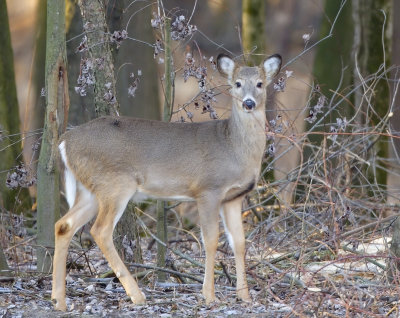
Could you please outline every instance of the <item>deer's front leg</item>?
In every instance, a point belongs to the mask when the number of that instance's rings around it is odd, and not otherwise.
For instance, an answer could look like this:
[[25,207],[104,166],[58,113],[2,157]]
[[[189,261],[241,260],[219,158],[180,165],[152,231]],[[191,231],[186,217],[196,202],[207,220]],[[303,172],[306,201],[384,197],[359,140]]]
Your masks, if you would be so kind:
[[251,300],[249,296],[246,276],[244,259],[245,253],[245,237],[243,227],[241,214],[242,198],[240,198],[235,200],[228,202],[223,205],[223,219],[229,242],[233,250],[235,258],[236,269],[237,279],[237,286],[236,286],[238,298],[244,301],[249,301]]
[[220,205],[217,200],[211,200],[207,201],[202,201],[198,202],[199,215],[202,237],[205,249],[206,256],[205,269],[205,273],[202,292],[205,299],[206,304],[209,304],[215,300],[214,281],[214,269],[215,257],[218,243],[219,229],[219,213]]

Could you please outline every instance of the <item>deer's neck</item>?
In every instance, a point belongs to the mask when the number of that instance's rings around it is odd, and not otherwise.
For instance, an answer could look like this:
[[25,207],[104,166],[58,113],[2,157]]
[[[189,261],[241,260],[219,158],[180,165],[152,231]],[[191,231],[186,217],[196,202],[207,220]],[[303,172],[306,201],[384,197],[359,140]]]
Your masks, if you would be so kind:
[[266,140],[265,129],[266,121],[265,112],[263,108],[258,109],[254,112],[248,113],[236,110],[234,105],[231,116],[228,121],[229,131],[234,147],[237,153],[242,156],[244,160],[252,159],[260,163],[264,152]]

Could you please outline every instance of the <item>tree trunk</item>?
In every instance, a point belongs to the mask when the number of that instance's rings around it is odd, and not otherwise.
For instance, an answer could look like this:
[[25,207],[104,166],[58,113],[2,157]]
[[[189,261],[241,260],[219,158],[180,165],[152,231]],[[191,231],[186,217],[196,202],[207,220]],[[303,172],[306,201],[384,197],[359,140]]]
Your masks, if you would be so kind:
[[265,0],[243,0],[242,5],[242,39],[243,51],[247,59],[247,64],[252,65],[259,65],[263,61],[266,47],[265,42],[266,37],[265,34]]
[[[358,69],[354,71],[354,83],[356,87],[361,85],[358,72],[365,78],[369,75],[377,73],[383,63],[388,65],[390,58],[390,40],[387,36],[388,23],[390,22],[390,14],[391,0],[381,0],[377,1],[369,0],[355,0],[353,3],[353,17],[354,23],[353,60],[357,53],[357,59]],[[373,99],[371,101],[362,103],[361,97],[364,93],[361,87],[355,91],[355,103],[356,107],[362,107],[356,120],[359,125],[371,125],[375,126],[379,124],[388,111],[389,103],[389,87],[386,78],[378,79],[374,87]],[[389,152],[387,138],[382,135],[372,148],[376,155],[384,160],[388,158]],[[387,178],[387,174],[385,170],[376,168],[376,170],[370,171],[369,176],[371,183],[376,183],[380,186],[386,186]],[[386,162],[381,161],[379,164],[385,166]],[[386,23],[384,26],[385,18],[382,9],[386,15]],[[386,29],[382,36],[382,27]],[[384,48],[382,45],[382,40],[384,43]],[[374,105],[372,110],[370,105]]]
[[[353,68],[353,60],[351,54],[352,51],[354,23],[352,15],[352,2],[347,1],[341,11],[339,16],[337,16],[339,11],[342,4],[341,1],[326,1],[324,9],[325,14],[321,23],[319,34],[319,40],[329,35],[332,28],[332,24],[336,17],[337,21],[330,37],[321,42],[316,49],[313,70],[315,84],[318,84],[320,93],[313,92],[310,105],[315,106],[322,94],[329,101],[336,90],[342,94],[352,84]],[[336,116],[343,116],[349,118],[354,111],[347,103],[341,103],[345,106],[339,106],[336,112],[324,118],[324,128],[329,133],[330,123],[336,122]],[[308,136],[310,142],[323,147],[324,139],[323,135],[314,135],[312,134]],[[313,155],[312,150],[306,146],[305,153],[305,158]],[[315,123],[306,123],[306,131],[308,131],[313,127]]]
[[46,68],[45,72],[46,82],[46,110],[43,134],[38,166],[38,217],[37,252],[38,270],[44,272],[49,272],[51,268],[51,261],[54,248],[54,224],[60,215],[59,210],[60,191],[59,190],[59,173],[57,164],[58,152],[58,140],[61,133],[65,130],[69,104],[65,36],[65,4],[64,0],[53,0],[47,2],[47,22],[46,49]]
[[[17,165],[17,161],[22,151],[21,144],[19,112],[14,72],[14,64],[7,10],[6,0],[0,0],[0,41],[1,45],[0,54],[0,207],[15,212],[17,207],[22,209],[29,208],[31,204],[29,194],[26,189],[21,189],[11,190],[6,187],[6,181],[7,175],[6,171]],[[17,200],[22,201],[22,206],[17,205]]]
[[[107,115],[119,115],[119,105],[117,97],[113,58],[111,52],[109,42],[109,31],[106,23],[105,14],[105,8],[100,0],[93,1],[81,0],[79,4],[81,10],[84,28],[86,32],[89,56],[94,63],[95,88],[94,93],[94,101],[96,117]],[[126,262],[142,263],[142,257],[140,243],[140,237],[133,205],[129,204],[126,210],[117,224],[115,232],[115,245],[122,259]],[[94,62],[101,61],[100,64]],[[120,12],[116,9],[116,13]]]
[[83,20],[84,30],[87,37],[87,43],[89,56],[93,64],[95,81],[94,88],[94,93],[95,111],[97,116],[110,115],[119,115],[119,105],[117,101],[114,72],[114,65],[110,49],[109,42],[110,37],[105,19],[105,9],[103,1],[99,0],[80,0],[79,3]]
[[[331,90],[336,90],[343,76],[341,87],[338,89],[342,90],[350,85],[352,81],[352,73],[350,69],[342,70],[347,67],[352,63],[350,52],[352,47],[353,36],[352,5],[348,0],[341,12],[335,25],[332,36],[318,45],[314,63],[313,72],[316,82],[320,85],[322,93],[329,98],[332,94]],[[321,24],[319,39],[328,35],[334,20],[339,11],[341,5],[341,1],[326,1],[324,11],[326,15]]]

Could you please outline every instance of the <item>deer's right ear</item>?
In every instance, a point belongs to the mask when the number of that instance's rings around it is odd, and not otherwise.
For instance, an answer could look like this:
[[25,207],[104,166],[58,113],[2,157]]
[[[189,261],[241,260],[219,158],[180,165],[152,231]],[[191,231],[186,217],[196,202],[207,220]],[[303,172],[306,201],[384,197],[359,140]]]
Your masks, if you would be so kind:
[[229,79],[231,79],[233,75],[233,72],[235,67],[235,63],[228,55],[224,54],[219,54],[217,58],[217,67],[220,73],[221,74]]

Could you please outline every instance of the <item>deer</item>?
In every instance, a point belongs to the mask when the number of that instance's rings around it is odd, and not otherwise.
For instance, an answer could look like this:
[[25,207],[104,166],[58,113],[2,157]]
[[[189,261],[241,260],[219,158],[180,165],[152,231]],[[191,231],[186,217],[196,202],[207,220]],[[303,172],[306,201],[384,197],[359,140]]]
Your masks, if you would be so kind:
[[217,58],[217,68],[220,74],[227,79],[232,99],[232,108],[230,118],[191,123],[165,122],[125,117],[101,117],[67,131],[60,137],[59,150],[64,172],[65,196],[70,209],[55,225],[55,246],[52,279],[52,300],[57,310],[66,311],[66,263],[69,245],[74,234],[85,224],[95,218],[90,233],[131,300],[135,304],[145,304],[145,296],[119,256],[112,239],[113,230],[130,200],[146,197],[166,200],[195,201],[197,205],[201,234],[205,252],[205,271],[202,292],[206,305],[216,301],[214,286],[214,265],[219,236],[219,222],[221,216],[226,235],[234,254],[237,278],[236,295],[239,300],[250,302],[245,266],[245,236],[242,221],[242,200],[255,186],[258,180],[266,144],[266,119],[265,110],[267,95],[266,87],[280,70],[282,57],[277,53],[265,59],[260,66],[243,66],[227,55],[221,53]]

